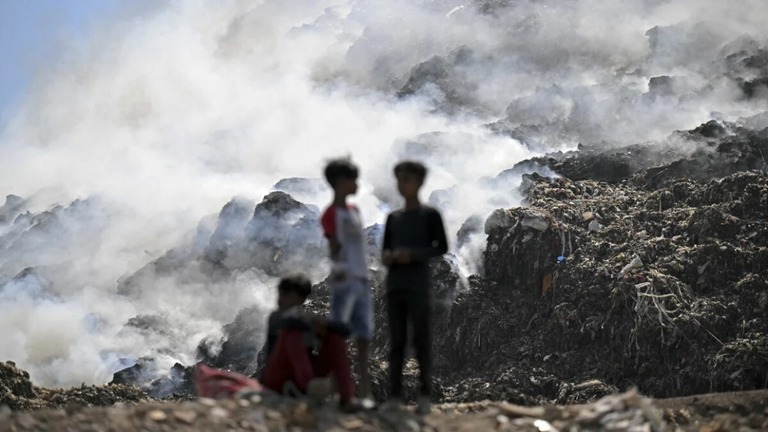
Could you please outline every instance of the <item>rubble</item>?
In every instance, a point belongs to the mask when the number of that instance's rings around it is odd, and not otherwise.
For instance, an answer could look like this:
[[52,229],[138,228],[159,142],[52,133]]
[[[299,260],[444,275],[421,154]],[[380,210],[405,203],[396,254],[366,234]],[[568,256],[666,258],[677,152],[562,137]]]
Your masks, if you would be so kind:
[[260,307],[252,306],[243,309],[238,313],[233,322],[224,326],[222,334],[219,340],[213,341],[217,349],[212,353],[207,340],[203,340],[198,346],[198,359],[215,368],[237,371],[246,375],[254,375],[257,370],[256,360],[262,347],[259,343],[266,331],[266,323]]
[[23,407],[23,400],[38,397],[32,384],[28,373],[17,368],[13,362],[7,362],[5,363],[0,363],[0,405],[6,405],[13,409],[18,409]]
[[478,84],[471,81],[461,67],[468,64],[473,55],[473,51],[464,45],[453,50],[445,56],[434,56],[416,65],[409,73],[406,81],[397,93],[397,97],[403,98],[418,94],[424,94],[432,99],[441,111],[452,113],[465,109],[478,109],[479,102],[474,95]]
[[[766,388],[766,347],[768,295],[764,274],[768,265],[768,226],[759,220],[768,210],[768,179],[764,173],[745,171],[703,184],[682,178],[654,190],[634,177],[612,184],[590,180],[576,181],[533,174],[525,176],[521,190],[527,195],[527,207],[495,210],[486,220],[483,228],[488,236],[482,274],[463,279],[450,255],[431,264],[435,280],[434,359],[436,402],[466,402],[484,399],[505,400],[526,406],[547,403],[583,403],[635,386],[645,394],[661,397],[716,391]],[[209,363],[250,375],[257,369],[251,360],[259,350],[252,335],[263,333],[263,323],[245,308],[225,330],[225,345],[218,357],[205,358]],[[388,342],[382,271],[374,268],[373,281],[376,330],[372,344],[374,393],[378,400],[386,399]],[[329,294],[326,281],[317,284],[306,308],[317,313],[327,312]],[[406,399],[416,397],[418,367],[411,361],[406,369]],[[375,245],[374,226],[368,236]]]
[[[574,182],[563,178],[551,179],[532,174],[525,181],[529,207],[496,211],[487,221],[488,243],[485,259],[486,279],[474,279],[475,287],[454,307],[454,325],[459,329],[452,341],[441,341],[455,361],[484,372],[491,364],[499,370],[521,362],[537,364],[564,381],[599,378],[621,389],[633,385],[654,396],[694,394],[698,392],[764,388],[768,380],[765,352],[766,316],[765,286],[757,275],[766,274],[768,253],[768,227],[754,221],[758,214],[765,214],[765,201],[768,196],[768,177],[759,172],[741,172],[692,188],[690,180],[675,180],[666,187],[650,191],[629,181],[614,185],[589,181]],[[482,319],[463,317],[465,307],[483,311]],[[600,215],[601,230],[590,231],[586,222]]]
[[13,410],[23,410],[47,408],[61,408],[73,406],[108,406],[120,402],[130,402],[135,403],[148,400],[147,395],[139,388],[123,385],[89,386],[74,387],[67,389],[47,389],[34,386],[31,381],[28,373],[17,368],[13,362],[0,363],[0,407],[6,406]]
[[[660,181],[649,169],[627,172],[609,182],[545,177],[535,173],[524,176],[520,192],[526,196],[526,207],[496,210],[481,223],[475,219],[465,224],[467,233],[483,229],[488,237],[481,274],[464,279],[450,255],[431,263],[435,281],[434,359],[436,402],[467,402],[483,399],[508,400],[525,406],[546,403],[583,403],[635,386],[645,394],[661,397],[716,391],[766,388],[766,347],[768,296],[765,274],[768,263],[768,225],[761,222],[768,210],[768,179],[762,171],[744,171],[706,182],[687,179],[683,170]],[[263,316],[247,307],[224,330],[215,352],[207,353],[206,342],[200,344],[199,359],[217,367],[251,375],[258,372],[259,335],[263,334]],[[386,363],[388,342],[382,270],[375,265],[380,225],[365,229],[371,253],[376,331],[371,347],[375,397],[383,401],[387,395]],[[248,227],[274,218],[294,220],[275,229],[273,235],[310,223],[314,210],[277,191],[256,207],[253,220],[237,224]],[[326,281],[317,284],[306,308],[317,313],[327,312],[329,294]],[[718,123],[704,125],[689,134],[726,144],[729,131]],[[416,398],[417,365],[408,362],[406,374],[406,398]]]
[[[555,152],[518,163],[511,171],[523,169],[532,172],[544,167],[573,181],[589,180],[614,184],[630,179],[633,184],[652,190],[662,188],[678,180],[688,179],[698,182],[704,182],[744,171],[768,169],[764,155],[768,153],[768,129],[751,129],[735,123],[712,120],[690,131],[677,131],[661,142],[637,144],[608,149],[592,145],[580,145],[578,151]],[[503,129],[501,125],[494,126]]]
[[652,400],[641,396],[634,390],[609,395],[587,404],[571,405],[549,404],[533,407],[527,407],[504,401],[486,401],[438,404],[428,416],[416,415],[413,405],[394,411],[383,410],[345,414],[338,412],[331,403],[316,408],[303,400],[254,396],[238,400],[215,400],[202,398],[195,401],[168,403],[149,402],[137,405],[117,404],[107,407],[70,406],[65,409],[43,409],[35,411],[0,411],[0,431],[40,429],[72,430],[100,430],[108,428],[117,432],[136,430],[156,431],[171,430],[244,430],[268,431],[328,430],[343,431],[392,431],[413,430],[422,431],[453,430],[457,432],[483,430],[528,431],[570,431],[579,432],[602,431],[724,431],[728,430],[759,431],[768,426],[768,411],[764,394],[745,394],[740,398],[720,398],[716,395],[705,395],[698,402],[687,400]]
[[[118,280],[118,294],[132,296],[151,288],[162,278],[174,278],[183,283],[187,280],[210,286],[228,282],[239,273],[257,270],[271,276],[277,276],[293,270],[307,262],[320,264],[327,253],[327,246],[318,223],[319,211],[316,207],[303,204],[285,192],[273,191],[264,197],[254,208],[252,202],[241,198],[234,198],[222,208],[212,229],[207,228],[206,220],[202,221],[195,236],[183,246],[172,249],[134,273]],[[320,265],[310,267],[319,275],[325,268]]]

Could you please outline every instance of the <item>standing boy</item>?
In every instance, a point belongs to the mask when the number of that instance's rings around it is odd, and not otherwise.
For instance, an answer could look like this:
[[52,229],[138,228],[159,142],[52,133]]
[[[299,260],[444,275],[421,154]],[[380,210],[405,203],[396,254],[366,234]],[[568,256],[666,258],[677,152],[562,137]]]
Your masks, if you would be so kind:
[[302,275],[294,275],[283,278],[278,284],[278,309],[269,316],[266,348],[267,354],[267,363],[261,381],[265,387],[281,393],[297,390],[313,398],[321,399],[330,394],[331,386],[329,378],[333,376],[337,380],[341,408],[346,410],[355,408],[354,397],[354,383],[350,368],[345,338],[348,331],[346,326],[300,310],[300,306],[304,303],[311,292],[311,282]]
[[396,165],[394,169],[400,194],[405,198],[405,207],[390,214],[387,218],[383,242],[382,263],[389,268],[386,280],[388,316],[391,340],[390,367],[391,400],[395,405],[402,402],[402,373],[408,333],[408,323],[412,326],[417,359],[419,363],[421,391],[417,411],[423,415],[430,412],[431,380],[430,289],[429,259],[437,257],[447,252],[447,243],[441,216],[436,209],[420,204],[418,194],[427,174],[427,168],[419,162],[405,161]]
[[332,269],[329,283],[330,287],[330,319],[347,323],[356,340],[357,359],[356,364],[360,381],[358,390],[365,407],[372,404],[368,366],[368,348],[373,335],[372,301],[368,278],[368,269],[362,223],[359,211],[355,206],[347,204],[347,197],[357,192],[358,168],[348,159],[339,159],[329,162],[324,171],[325,178],[334,191],[333,202],[322,215],[321,222],[325,235],[329,241]]

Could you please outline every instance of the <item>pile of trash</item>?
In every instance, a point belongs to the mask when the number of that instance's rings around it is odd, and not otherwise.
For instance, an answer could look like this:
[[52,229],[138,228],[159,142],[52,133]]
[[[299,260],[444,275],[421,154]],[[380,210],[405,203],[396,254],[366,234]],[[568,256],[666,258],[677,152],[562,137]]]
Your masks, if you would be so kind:
[[[484,219],[474,216],[462,226],[457,239],[465,242],[468,234],[485,230],[487,241],[479,273],[465,278],[451,254],[431,263],[434,282],[434,362],[436,401],[464,402],[483,399],[510,400],[527,406],[546,402],[581,403],[632,387],[657,398],[713,391],[768,388],[768,324],[764,318],[768,312],[768,178],[765,174],[768,132],[713,120],[692,130],[674,133],[666,143],[687,142],[687,146],[644,144],[599,151],[586,149],[528,160],[498,175],[497,181],[524,173],[519,192],[525,198],[524,207],[496,210]],[[323,188],[323,182],[306,179],[286,179],[258,205],[234,198],[191,244],[175,249],[119,283],[122,294],[148,289],[162,274],[183,280],[185,272],[203,275],[213,288],[242,271],[258,271],[275,276],[298,267],[314,269],[313,279],[327,275],[325,240],[317,222],[319,209],[301,203],[288,193],[311,194]],[[263,362],[264,310],[246,305],[232,322],[199,344],[196,361],[254,376]],[[365,228],[373,284],[376,333],[371,345],[375,397],[386,399],[388,340],[383,270],[377,262],[381,225]],[[179,365],[168,380],[149,383],[159,397],[188,394],[188,365]],[[306,308],[320,314],[328,313],[328,281],[317,284]],[[415,398],[417,368],[409,363],[406,397]],[[165,331],[173,325],[158,323],[146,331]]]
[[145,392],[136,387],[124,385],[90,386],[84,386],[67,389],[47,389],[34,386],[28,373],[20,369],[12,362],[0,363],[0,407],[5,406],[13,410],[24,410],[46,408],[60,408],[72,406],[111,406],[117,402],[136,403],[148,400]]
[[14,362],[7,362],[5,363],[0,363],[0,405],[6,405],[14,409],[22,408],[25,400],[33,399],[38,396],[32,384],[28,373],[17,368]]
[[552,153],[521,162],[509,171],[526,170],[530,172],[538,168],[545,167],[560,175],[573,181],[590,180],[615,184],[631,178],[632,183],[650,189],[665,187],[676,180],[687,179],[702,183],[714,178],[719,178],[743,171],[768,169],[764,155],[768,153],[768,129],[752,129],[741,124],[712,120],[688,131],[676,131],[659,143],[632,144],[628,146],[608,149],[580,144],[578,151]]
[[[319,209],[315,206],[305,205],[283,191],[275,190],[264,196],[261,202],[257,204],[243,198],[234,198],[223,207],[215,221],[203,220],[198,227],[194,237],[185,244],[170,250],[134,273],[118,280],[118,293],[125,296],[132,297],[153,289],[159,279],[169,278],[182,283],[195,283],[213,287],[230,282],[237,274],[257,269],[267,275],[274,277],[302,268],[306,262],[319,263],[327,254],[327,246],[317,222],[319,218]],[[324,271],[325,267],[319,266],[316,272]]]
[[473,286],[451,309],[452,334],[439,334],[436,346],[443,356],[468,369],[467,374],[501,371],[523,363],[532,380],[540,380],[538,369],[565,382],[599,379],[619,389],[637,385],[643,393],[660,397],[714,391],[758,389],[768,385],[768,354],[766,347],[768,304],[768,226],[761,218],[768,213],[768,178],[763,172],[741,172],[701,185],[685,179],[670,182],[668,186],[651,191],[627,181],[615,185],[588,180],[576,182],[563,178],[545,178],[535,174],[526,176],[523,187],[528,197],[528,207],[495,211],[486,221],[485,278],[473,278]]
[[[714,391],[760,389],[768,386],[768,324],[764,318],[768,312],[768,224],[760,219],[768,212],[768,177],[757,171],[740,172],[704,184],[681,178],[655,190],[642,181],[645,171],[617,183],[526,175],[521,189],[527,197],[526,207],[495,210],[483,224],[488,237],[483,266],[484,274],[462,278],[451,255],[431,263],[435,286],[434,339],[435,402],[465,402],[486,399],[512,401],[523,406],[547,403],[583,403],[636,385],[642,393],[658,397],[684,395]],[[261,347],[252,335],[263,333],[263,317],[247,307],[222,332],[221,345],[212,355],[201,342],[198,359],[212,365],[250,375],[258,372]],[[371,346],[374,394],[378,400],[386,400],[388,339],[382,270],[373,268],[374,303],[376,332]],[[317,284],[306,308],[321,315],[328,311],[328,281]],[[406,400],[417,397],[417,364],[409,362],[406,373]],[[184,379],[179,379],[177,395],[185,393]],[[180,365],[175,377],[183,377],[186,369]]]

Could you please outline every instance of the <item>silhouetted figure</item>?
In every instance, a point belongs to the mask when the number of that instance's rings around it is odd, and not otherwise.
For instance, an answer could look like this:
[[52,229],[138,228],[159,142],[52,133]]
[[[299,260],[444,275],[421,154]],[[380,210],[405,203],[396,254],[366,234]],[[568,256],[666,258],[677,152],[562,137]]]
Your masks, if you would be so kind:
[[418,412],[425,414],[430,411],[431,381],[431,344],[430,319],[431,311],[430,276],[428,261],[447,252],[447,243],[441,215],[436,209],[421,204],[418,194],[427,174],[427,168],[419,162],[406,161],[398,164],[394,170],[400,194],[405,198],[405,207],[390,214],[387,218],[383,241],[382,262],[389,269],[386,279],[388,319],[391,337],[390,369],[391,401],[395,405],[402,402],[402,370],[405,356],[409,324],[413,327],[414,343],[420,370],[421,395],[419,399]]

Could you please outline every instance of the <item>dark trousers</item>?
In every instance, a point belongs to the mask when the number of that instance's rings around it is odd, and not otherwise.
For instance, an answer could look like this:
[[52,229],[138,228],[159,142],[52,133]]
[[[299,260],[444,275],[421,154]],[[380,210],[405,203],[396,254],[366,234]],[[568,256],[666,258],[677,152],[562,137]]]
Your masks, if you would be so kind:
[[429,291],[425,289],[390,289],[387,294],[387,303],[391,345],[389,370],[390,374],[391,396],[402,398],[402,372],[407,347],[409,322],[413,330],[413,340],[420,371],[421,394],[427,396],[431,394],[431,338],[430,323],[431,307]]
[[280,334],[275,347],[268,361],[262,380],[264,386],[276,391],[280,392],[286,382],[292,381],[300,391],[304,392],[309,381],[316,377],[324,377],[333,375],[337,379],[340,399],[343,403],[351,400],[354,395],[354,383],[351,372],[345,338],[334,334],[328,334],[323,338],[320,350],[317,356],[311,356],[304,341],[304,332],[300,330],[285,329]]

